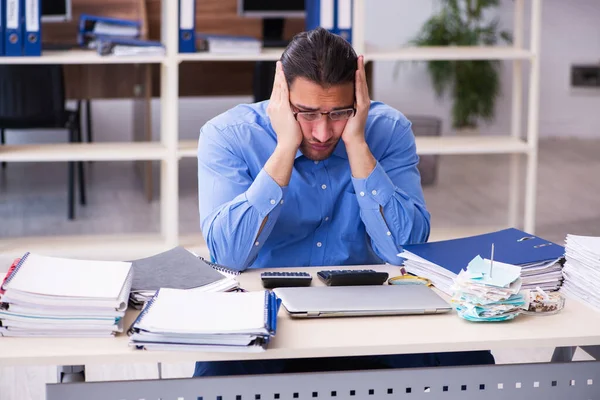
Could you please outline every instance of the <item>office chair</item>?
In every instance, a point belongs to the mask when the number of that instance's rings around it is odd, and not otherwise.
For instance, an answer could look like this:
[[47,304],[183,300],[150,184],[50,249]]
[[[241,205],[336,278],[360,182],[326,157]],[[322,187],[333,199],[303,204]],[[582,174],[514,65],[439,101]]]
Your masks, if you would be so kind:
[[[61,65],[0,65],[0,145],[5,145],[5,130],[58,129],[66,129],[69,133],[69,142],[81,142],[81,129],[80,110],[67,110],[66,105],[63,70]],[[84,163],[68,161],[68,218],[72,220],[75,215],[75,165],[77,165],[79,189],[80,205],[86,205],[85,194]],[[3,169],[7,165],[3,163]]]

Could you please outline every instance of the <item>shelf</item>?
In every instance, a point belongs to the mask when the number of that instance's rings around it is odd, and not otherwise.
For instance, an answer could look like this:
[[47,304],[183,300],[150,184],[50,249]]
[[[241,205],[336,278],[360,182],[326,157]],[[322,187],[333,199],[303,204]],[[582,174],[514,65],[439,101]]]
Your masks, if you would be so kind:
[[[529,149],[527,143],[519,139],[508,136],[450,136],[448,137],[416,137],[417,154],[421,155],[484,154],[504,154],[527,153]],[[196,157],[198,142],[195,140],[179,141],[179,157]]]
[[179,61],[278,61],[284,49],[282,48],[264,48],[260,54],[244,54],[240,53],[222,54],[217,54],[205,52],[189,53],[184,53],[178,54]]
[[93,50],[76,49],[78,50],[62,50],[44,51],[42,56],[34,57],[0,57],[0,64],[153,64],[162,63],[166,57],[162,56],[100,56]]
[[0,146],[0,161],[13,162],[40,162],[63,161],[114,161],[137,160],[161,160],[167,155],[166,150],[160,142],[122,142],[104,143],[98,142],[96,143],[74,143],[27,145],[12,145]]
[[490,46],[459,46],[429,47],[408,47],[397,49],[379,49],[367,46],[365,57],[365,61],[416,61],[439,60],[524,60],[532,58],[532,53],[527,50],[510,47]]
[[529,149],[527,143],[519,139],[509,136],[450,136],[446,137],[416,137],[417,154],[422,155],[441,155],[464,154],[504,154],[527,153]]
[[[15,258],[21,256],[27,251],[44,255],[80,259],[105,260],[132,260],[157,254],[170,248],[159,234],[155,234],[126,234],[104,235],[52,236],[12,238],[0,239],[0,253],[1,257]],[[429,241],[447,240],[481,234],[505,228],[499,226],[492,227],[433,228]],[[209,252],[202,235],[198,234],[180,235],[179,244],[189,250],[205,258],[209,258]]]

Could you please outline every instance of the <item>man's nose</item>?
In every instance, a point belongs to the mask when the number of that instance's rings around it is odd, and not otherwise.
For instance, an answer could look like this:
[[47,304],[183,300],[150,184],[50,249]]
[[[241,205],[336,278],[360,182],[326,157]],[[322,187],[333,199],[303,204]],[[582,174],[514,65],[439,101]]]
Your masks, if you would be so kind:
[[332,136],[328,116],[323,115],[320,120],[316,121],[313,126],[312,134],[314,138],[323,143],[329,141]]

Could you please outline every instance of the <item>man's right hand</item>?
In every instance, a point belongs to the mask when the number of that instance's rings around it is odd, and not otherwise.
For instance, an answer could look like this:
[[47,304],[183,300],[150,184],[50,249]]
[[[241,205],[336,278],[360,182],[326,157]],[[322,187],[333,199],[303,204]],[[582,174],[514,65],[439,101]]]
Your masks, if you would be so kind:
[[289,90],[282,67],[281,62],[277,60],[273,89],[267,111],[272,126],[277,136],[278,147],[280,147],[286,151],[295,153],[301,144],[303,136],[300,126],[294,116],[289,101]]

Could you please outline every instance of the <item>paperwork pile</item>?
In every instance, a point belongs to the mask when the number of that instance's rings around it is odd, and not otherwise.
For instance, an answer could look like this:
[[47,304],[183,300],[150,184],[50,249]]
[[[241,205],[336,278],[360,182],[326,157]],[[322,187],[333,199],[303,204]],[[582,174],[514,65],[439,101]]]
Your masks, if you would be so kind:
[[462,270],[454,280],[452,302],[459,316],[470,321],[503,321],[512,319],[520,313],[527,303],[520,291],[522,284],[520,276],[521,268],[513,265],[487,260],[477,256],[469,264],[466,270]]
[[130,345],[138,349],[153,350],[175,350],[260,352],[265,350],[271,337],[275,335],[277,315],[281,302],[272,291],[212,293],[173,289],[160,289],[148,303],[128,331],[130,338]]
[[598,290],[600,283],[600,237],[592,237],[572,235],[567,235],[566,240],[566,262],[563,270],[564,278],[564,283],[560,291],[568,295],[575,297],[592,306],[600,309],[600,290]]
[[0,291],[0,336],[56,337],[107,337],[123,331],[123,319],[127,306],[133,272],[131,263],[77,260],[43,256],[26,252],[13,266],[5,278]]
[[532,289],[539,288],[548,291],[554,291],[559,289],[563,279],[562,270],[562,264],[564,260],[564,247],[516,229],[511,228],[481,235],[450,240],[409,245],[403,246],[403,251],[397,255],[405,260],[403,264],[408,272],[428,279],[439,289],[451,296],[451,288],[453,280],[468,264],[475,256],[490,254],[491,247],[495,244],[495,253],[494,260],[504,263],[521,267],[522,289]]

